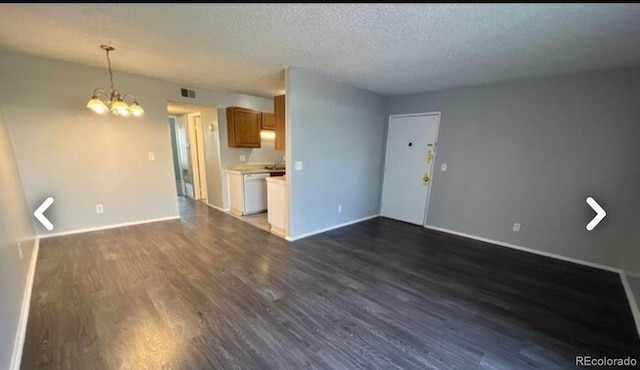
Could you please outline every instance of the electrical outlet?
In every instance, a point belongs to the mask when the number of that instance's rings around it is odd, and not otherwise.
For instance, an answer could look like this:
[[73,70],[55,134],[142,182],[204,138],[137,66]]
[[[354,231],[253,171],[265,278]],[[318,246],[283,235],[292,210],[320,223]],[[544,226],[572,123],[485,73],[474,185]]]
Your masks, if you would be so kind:
[[444,162],[441,166],[441,171],[445,172],[447,169],[447,164],[445,163]]
[[246,156],[244,155],[240,155],[239,157],[239,161],[241,162],[245,162],[246,160]]
[[338,213],[342,213],[342,205],[338,205]]
[[294,166],[295,170],[299,171],[303,169],[303,162],[301,161],[296,161]]
[[151,152],[149,152],[148,155],[148,160],[151,161],[155,161],[155,153]]
[[513,231],[515,232],[519,232],[521,227],[521,224],[519,223],[514,223],[513,226]]
[[102,204],[98,204],[97,206],[96,204],[96,212],[99,213],[103,213],[104,211],[103,206]]

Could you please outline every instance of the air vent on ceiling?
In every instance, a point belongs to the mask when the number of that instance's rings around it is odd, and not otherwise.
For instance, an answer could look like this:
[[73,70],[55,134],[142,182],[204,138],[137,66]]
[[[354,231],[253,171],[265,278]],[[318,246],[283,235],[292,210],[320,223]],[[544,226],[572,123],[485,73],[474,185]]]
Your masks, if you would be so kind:
[[193,90],[182,88],[181,89],[181,95],[182,97],[195,98],[196,96],[195,91]]

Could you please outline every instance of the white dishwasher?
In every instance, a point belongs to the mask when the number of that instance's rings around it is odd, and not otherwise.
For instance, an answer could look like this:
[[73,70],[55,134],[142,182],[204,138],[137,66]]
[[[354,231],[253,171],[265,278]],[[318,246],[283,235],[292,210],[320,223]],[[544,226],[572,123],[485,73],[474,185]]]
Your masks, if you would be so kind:
[[243,174],[244,188],[244,215],[258,213],[267,211],[267,189],[266,178],[270,177],[270,173],[255,173],[251,174]]

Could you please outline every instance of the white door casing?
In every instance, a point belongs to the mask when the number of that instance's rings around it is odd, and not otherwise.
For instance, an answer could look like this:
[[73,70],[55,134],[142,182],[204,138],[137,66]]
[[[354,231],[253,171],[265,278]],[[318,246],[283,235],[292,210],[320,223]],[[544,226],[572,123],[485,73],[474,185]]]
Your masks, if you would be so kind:
[[206,179],[206,169],[204,157],[203,135],[201,119],[200,113],[187,115],[187,129],[188,133],[187,138],[187,144],[189,151],[189,167],[192,177],[194,199],[198,200],[207,198]]
[[440,113],[426,113],[422,114],[391,116],[389,120],[387,147],[381,204],[381,216],[420,225],[424,225],[426,221],[429,194],[433,179],[433,173],[437,143],[437,138],[440,120]]

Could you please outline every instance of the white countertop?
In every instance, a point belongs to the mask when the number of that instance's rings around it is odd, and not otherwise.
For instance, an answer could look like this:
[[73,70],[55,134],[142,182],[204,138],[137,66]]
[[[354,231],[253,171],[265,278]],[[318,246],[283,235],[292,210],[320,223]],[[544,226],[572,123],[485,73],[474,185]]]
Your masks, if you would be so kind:
[[264,167],[270,164],[243,164],[241,165],[228,165],[226,171],[229,173],[242,174],[261,173],[282,172],[287,171],[283,168],[274,170],[265,169]]
[[267,183],[275,183],[282,184],[286,185],[287,180],[286,178],[288,177],[284,176],[277,176],[275,177],[270,177],[266,178]]

